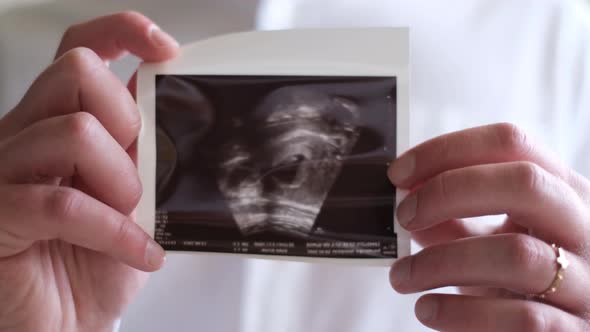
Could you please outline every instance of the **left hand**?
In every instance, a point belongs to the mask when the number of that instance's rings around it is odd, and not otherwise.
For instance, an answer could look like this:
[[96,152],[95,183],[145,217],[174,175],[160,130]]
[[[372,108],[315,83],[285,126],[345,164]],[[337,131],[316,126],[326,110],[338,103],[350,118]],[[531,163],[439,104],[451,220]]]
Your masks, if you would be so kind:
[[[454,332],[475,331],[529,332],[552,331],[589,331],[590,324],[590,182],[533,144],[522,131],[510,124],[497,124],[457,132],[434,138],[412,149],[393,162],[389,170],[389,178],[397,187],[410,189],[410,194],[401,202],[396,211],[399,221],[425,249],[416,254],[399,260],[393,265],[390,275],[392,285],[399,293],[413,293],[446,286],[461,286],[462,295],[431,294],[421,297],[416,304],[416,315],[424,325],[437,330]],[[549,292],[544,299],[532,295],[543,293],[553,282],[558,271],[557,255],[551,244],[562,247],[570,264],[563,274],[564,278],[553,293]],[[508,217],[502,225],[488,228],[459,219],[463,218],[504,214]]]

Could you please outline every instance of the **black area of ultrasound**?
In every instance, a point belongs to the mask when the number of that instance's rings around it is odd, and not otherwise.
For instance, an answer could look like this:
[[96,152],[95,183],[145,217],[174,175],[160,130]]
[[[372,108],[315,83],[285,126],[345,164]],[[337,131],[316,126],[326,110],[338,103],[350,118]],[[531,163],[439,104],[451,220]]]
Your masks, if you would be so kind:
[[[388,162],[395,156],[395,80],[391,78],[259,77],[180,76],[185,80],[198,87],[209,100],[218,114],[207,134],[200,140],[191,154],[182,154],[173,177],[167,185],[171,189],[164,192],[163,197],[158,197],[158,209],[168,211],[168,220],[165,226],[166,232],[179,239],[186,239],[266,241],[301,241],[305,239],[323,241],[381,241],[391,243],[395,236],[392,226],[393,215],[394,189],[385,176]],[[261,139],[248,125],[235,126],[235,118],[244,118],[244,114],[256,107],[262,98],[272,91],[286,86],[314,84],[326,93],[344,97],[363,106],[361,138],[348,157],[345,155],[340,173],[330,189],[313,227],[307,236],[267,230],[244,236],[239,230],[228,205],[215,180],[218,172],[214,163],[218,162],[215,150],[227,142],[229,127],[235,135],[244,138],[246,146],[252,148],[262,144]],[[292,182],[295,176],[293,168],[302,159],[297,155],[297,160],[265,169],[264,188],[269,191],[278,184]],[[182,193],[193,197],[194,204],[179,206],[170,203],[174,200],[175,190],[180,181],[195,180],[195,186]],[[372,98],[387,95],[391,98],[386,122],[379,116],[371,117]],[[157,122],[175,143],[179,140],[174,131],[163,123]],[[231,173],[237,178],[247,176],[249,171],[246,167],[242,172]],[[187,250],[181,245],[172,245],[166,249]],[[163,110],[157,109],[156,113],[157,119]],[[382,151],[383,146],[387,147],[387,151]],[[164,77],[159,75],[158,82]]]

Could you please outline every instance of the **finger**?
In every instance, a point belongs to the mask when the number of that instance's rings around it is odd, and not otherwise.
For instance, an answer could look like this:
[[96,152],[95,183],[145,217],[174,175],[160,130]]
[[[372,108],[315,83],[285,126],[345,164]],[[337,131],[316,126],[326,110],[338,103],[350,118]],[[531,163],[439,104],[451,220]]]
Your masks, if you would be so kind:
[[444,172],[429,180],[408,196],[398,205],[397,214],[400,224],[412,231],[427,228],[449,219],[504,214],[508,214],[514,222],[534,231],[543,239],[573,248],[582,247],[586,244],[589,231],[590,212],[578,195],[564,182],[536,165],[528,162],[514,162],[508,163],[473,166]]
[[[401,259],[393,265],[390,276],[393,287],[401,293],[412,293],[447,286],[475,286],[504,288],[523,294],[540,294],[547,290],[554,280],[558,270],[556,253],[551,246],[531,236],[520,234],[506,234],[460,240],[427,248],[415,255]],[[590,285],[586,276],[590,271],[582,260],[572,253],[566,253],[570,264],[564,272],[564,277],[556,292],[547,295],[547,300],[563,308],[574,311],[581,311],[588,307],[588,299],[580,295],[580,289],[587,289]]]
[[89,113],[98,119],[107,130],[123,148],[127,149],[137,136],[141,125],[141,119],[134,100],[126,88],[93,51],[85,48],[78,48],[70,51],[64,55],[41,74],[31,87],[19,105],[11,112],[6,115],[5,122],[5,127],[0,135],[7,137],[14,135],[28,126],[40,120],[61,115],[79,112]]
[[524,300],[489,298],[454,295],[430,294],[422,297],[417,301],[415,309],[416,315],[423,324],[433,329],[448,332],[520,332],[524,331],[531,332],[562,331],[587,331],[589,327],[582,319],[559,309],[545,304]]
[[106,205],[81,192],[71,188],[42,185],[2,185],[0,189],[0,225],[0,258],[14,255],[26,249],[35,241],[57,239],[82,247],[104,253],[140,270],[151,271],[159,269],[163,264],[165,253],[141,228],[127,217]]
[[55,57],[58,58],[73,48],[83,47],[90,48],[104,60],[115,60],[129,52],[148,62],[165,60],[176,56],[178,52],[178,43],[169,35],[157,27],[150,19],[139,13],[131,11],[100,17],[93,20],[72,26],[65,32]]
[[474,230],[470,229],[468,225],[462,220],[458,219],[453,219],[451,220],[447,220],[430,228],[415,231],[411,233],[412,239],[422,246],[426,247],[459,239],[478,235]]
[[27,128],[0,146],[0,155],[11,156],[0,164],[0,180],[12,183],[32,183],[36,178],[51,177],[79,177],[87,188],[85,192],[126,215],[134,209],[142,193],[141,184],[134,163],[124,150],[105,129],[98,120],[88,113],[80,112],[41,121]]
[[474,165],[518,161],[529,161],[537,164],[574,187],[579,193],[589,197],[590,187],[587,182],[565,165],[556,160],[547,152],[542,150],[533,143],[521,129],[509,123],[496,124],[468,129],[440,136],[425,142],[408,151],[392,163],[388,171],[388,175],[393,183],[399,187],[410,188],[446,170],[455,169]]
[[425,247],[444,243],[464,238],[488,235],[510,233],[520,233],[527,234],[528,230],[508,220],[499,225],[486,225],[478,224],[460,219],[451,219],[429,228],[412,232],[412,239],[422,246]]

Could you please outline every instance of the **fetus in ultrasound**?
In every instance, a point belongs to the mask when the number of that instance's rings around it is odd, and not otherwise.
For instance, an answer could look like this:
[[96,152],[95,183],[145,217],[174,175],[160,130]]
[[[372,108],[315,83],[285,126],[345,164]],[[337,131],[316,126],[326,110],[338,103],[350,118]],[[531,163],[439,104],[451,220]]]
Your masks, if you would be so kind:
[[317,216],[328,193],[339,174],[343,160],[351,151],[359,137],[359,109],[357,104],[351,100],[317,91],[309,87],[297,86],[280,88],[267,95],[253,111],[233,118],[231,128],[227,133],[228,137],[219,148],[219,165],[217,180],[220,191],[227,200],[232,214],[242,234],[249,235],[270,231],[305,237],[311,233]]

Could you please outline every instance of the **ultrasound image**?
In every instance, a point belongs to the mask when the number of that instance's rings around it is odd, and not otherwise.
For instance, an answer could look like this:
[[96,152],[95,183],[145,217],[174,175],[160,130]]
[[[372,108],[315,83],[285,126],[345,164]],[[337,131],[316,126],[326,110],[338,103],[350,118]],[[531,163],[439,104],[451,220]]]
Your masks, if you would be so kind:
[[161,75],[156,78],[157,205],[156,240],[169,250],[182,250],[327,257],[396,257],[395,236],[393,229],[394,188],[386,178],[387,163],[395,157],[395,77],[222,76]]

